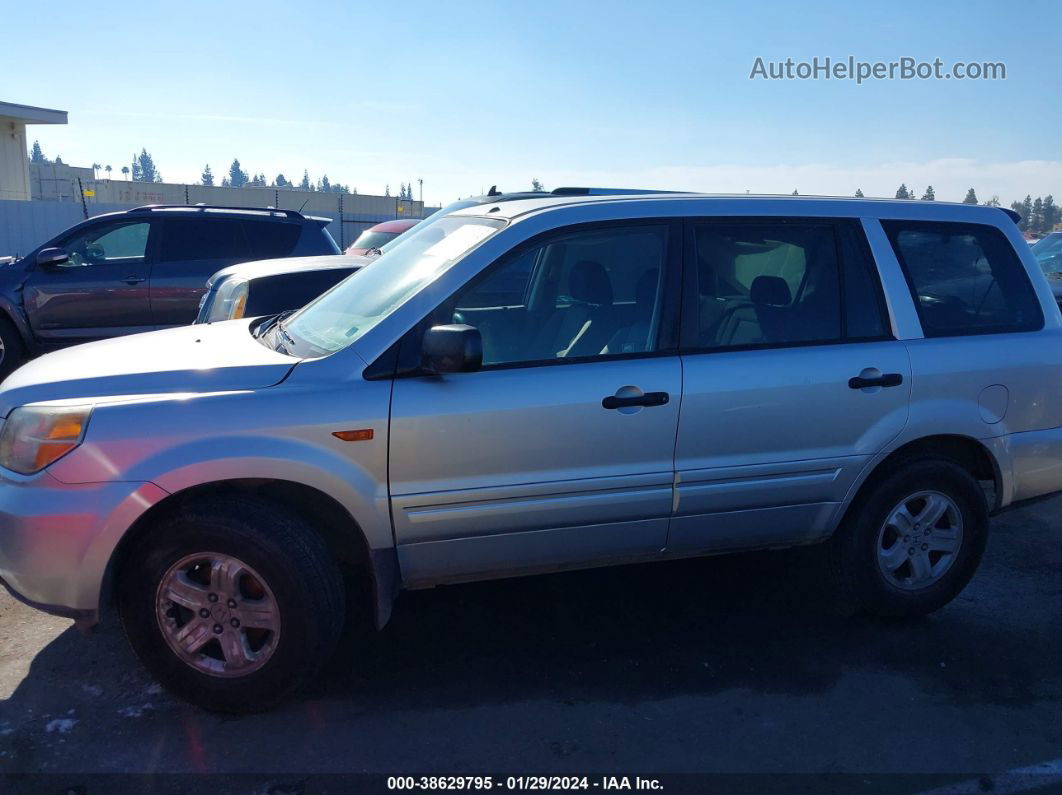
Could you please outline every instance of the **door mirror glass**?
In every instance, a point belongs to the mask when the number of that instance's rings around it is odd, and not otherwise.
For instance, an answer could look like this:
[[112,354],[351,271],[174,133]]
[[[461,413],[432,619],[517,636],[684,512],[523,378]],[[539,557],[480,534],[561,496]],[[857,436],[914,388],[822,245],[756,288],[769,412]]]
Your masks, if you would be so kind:
[[67,253],[63,248],[55,247],[50,247],[40,250],[36,257],[36,264],[43,268],[56,267],[64,264],[69,261],[69,257]]
[[482,340],[478,329],[469,325],[450,324],[433,326],[425,333],[422,344],[421,366],[424,371],[434,374],[475,371],[479,369],[482,363]]

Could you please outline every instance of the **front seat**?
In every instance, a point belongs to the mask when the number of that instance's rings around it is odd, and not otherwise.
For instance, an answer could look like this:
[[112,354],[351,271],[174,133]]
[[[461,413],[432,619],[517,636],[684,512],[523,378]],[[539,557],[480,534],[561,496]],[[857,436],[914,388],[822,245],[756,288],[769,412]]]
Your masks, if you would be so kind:
[[544,323],[535,337],[532,348],[540,358],[552,358],[570,356],[591,355],[599,352],[604,346],[611,331],[606,333],[596,350],[591,350],[593,338],[599,336],[598,328],[604,329],[606,315],[611,312],[613,292],[611,282],[606,269],[598,262],[590,260],[581,260],[572,267],[568,278],[571,306],[564,308],[557,308]]
[[613,354],[622,353],[645,352],[648,348],[651,324],[659,280],[659,269],[654,268],[645,272],[636,283],[635,294],[634,316],[628,324],[614,333],[607,345],[607,352]]

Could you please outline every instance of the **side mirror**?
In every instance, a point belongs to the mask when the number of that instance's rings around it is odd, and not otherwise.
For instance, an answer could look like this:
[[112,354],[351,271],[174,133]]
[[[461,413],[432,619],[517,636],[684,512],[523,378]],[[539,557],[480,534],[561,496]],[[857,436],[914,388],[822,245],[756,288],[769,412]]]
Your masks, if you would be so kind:
[[431,327],[425,334],[422,343],[421,366],[424,371],[435,374],[476,371],[482,366],[482,339],[478,329],[469,325],[451,324]]
[[69,256],[64,249],[57,247],[49,247],[39,251],[36,257],[36,264],[43,268],[59,266],[69,261]]

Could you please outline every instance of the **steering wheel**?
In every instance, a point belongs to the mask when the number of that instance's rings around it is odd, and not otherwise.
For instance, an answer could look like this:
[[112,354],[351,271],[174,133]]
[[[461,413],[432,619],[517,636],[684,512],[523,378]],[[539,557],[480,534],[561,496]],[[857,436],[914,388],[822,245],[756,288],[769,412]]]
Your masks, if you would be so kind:
[[97,243],[93,242],[91,243],[87,243],[84,248],[84,255],[86,261],[93,262],[103,261],[106,257],[105,249]]

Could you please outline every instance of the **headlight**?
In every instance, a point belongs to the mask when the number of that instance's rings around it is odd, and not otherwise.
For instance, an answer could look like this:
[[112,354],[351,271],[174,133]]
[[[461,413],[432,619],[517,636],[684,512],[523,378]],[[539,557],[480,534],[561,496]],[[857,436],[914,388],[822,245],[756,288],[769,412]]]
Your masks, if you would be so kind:
[[214,322],[244,317],[248,295],[248,283],[241,279],[233,278],[225,281],[217,289],[214,300],[207,318],[207,322]]
[[0,466],[22,474],[30,474],[42,470],[79,445],[82,441],[92,406],[71,406],[67,407],[20,407],[10,413],[0,433]]

